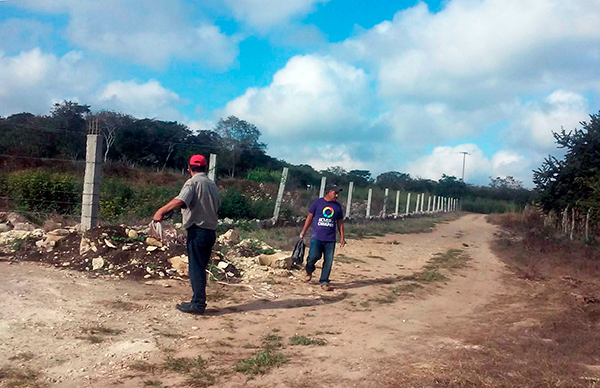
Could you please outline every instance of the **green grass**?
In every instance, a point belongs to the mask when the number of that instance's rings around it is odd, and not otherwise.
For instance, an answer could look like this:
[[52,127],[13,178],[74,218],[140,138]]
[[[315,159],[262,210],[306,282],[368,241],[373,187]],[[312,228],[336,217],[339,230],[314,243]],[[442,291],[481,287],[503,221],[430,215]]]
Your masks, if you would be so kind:
[[282,348],[283,346],[283,339],[282,337],[275,334],[268,334],[264,336],[263,336],[261,340],[263,348],[267,349],[273,349]]
[[290,338],[290,345],[295,346],[299,345],[306,346],[315,345],[319,346],[323,346],[327,344],[327,341],[323,339],[319,338],[312,338],[301,335],[296,334]]
[[238,362],[235,367],[235,371],[251,376],[264,374],[274,368],[282,366],[288,362],[287,358],[281,352],[276,352],[272,349],[268,349],[257,353],[254,357],[252,357],[243,359]]

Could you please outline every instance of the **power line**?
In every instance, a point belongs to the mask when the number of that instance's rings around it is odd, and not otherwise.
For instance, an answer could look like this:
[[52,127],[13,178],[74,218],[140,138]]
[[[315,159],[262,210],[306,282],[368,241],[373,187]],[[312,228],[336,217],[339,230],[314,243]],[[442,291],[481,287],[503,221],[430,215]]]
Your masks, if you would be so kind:
[[85,163],[85,160],[81,160],[63,159],[55,158],[33,157],[20,156],[16,155],[0,154],[0,157],[14,158],[19,159],[25,159],[47,161],[57,161],[73,163]]

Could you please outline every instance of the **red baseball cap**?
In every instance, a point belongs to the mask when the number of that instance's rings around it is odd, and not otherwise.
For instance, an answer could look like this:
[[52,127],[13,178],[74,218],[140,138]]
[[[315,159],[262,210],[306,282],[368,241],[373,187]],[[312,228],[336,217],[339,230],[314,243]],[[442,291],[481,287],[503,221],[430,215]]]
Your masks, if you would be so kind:
[[193,155],[190,159],[189,164],[195,166],[207,166],[207,162],[204,156],[197,154],[198,155]]

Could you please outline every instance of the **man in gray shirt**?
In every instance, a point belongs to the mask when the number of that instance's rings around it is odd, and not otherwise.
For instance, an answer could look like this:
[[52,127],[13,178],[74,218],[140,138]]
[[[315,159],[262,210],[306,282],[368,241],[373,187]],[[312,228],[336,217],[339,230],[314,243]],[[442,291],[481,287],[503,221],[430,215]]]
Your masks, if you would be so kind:
[[155,214],[152,220],[159,222],[163,219],[164,215],[181,207],[183,218],[183,226],[187,231],[187,247],[189,266],[189,276],[193,292],[192,302],[184,302],[176,305],[177,309],[185,313],[198,314],[203,314],[206,306],[206,270],[216,238],[217,220],[217,213],[219,205],[218,190],[216,184],[206,176],[207,164],[205,157],[201,155],[193,155],[190,160],[188,170],[192,177],[187,180],[178,196],[162,207]]

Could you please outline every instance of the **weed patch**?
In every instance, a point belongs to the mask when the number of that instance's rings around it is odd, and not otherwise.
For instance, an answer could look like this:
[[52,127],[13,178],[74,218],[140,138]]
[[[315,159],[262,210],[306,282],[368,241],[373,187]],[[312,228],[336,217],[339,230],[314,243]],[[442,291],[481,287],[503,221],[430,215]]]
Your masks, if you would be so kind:
[[289,342],[291,346],[298,346],[296,345],[308,346],[312,345],[323,346],[327,344],[327,341],[323,339],[319,338],[312,338],[302,335],[295,334],[295,335],[291,337]]
[[284,365],[288,360],[282,353],[274,351],[273,349],[268,349],[264,351],[259,352],[253,357],[243,359],[238,362],[235,367],[235,371],[251,376],[264,374],[274,368]]

